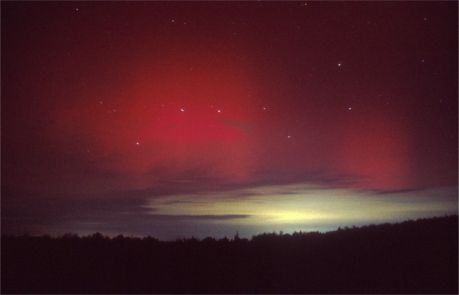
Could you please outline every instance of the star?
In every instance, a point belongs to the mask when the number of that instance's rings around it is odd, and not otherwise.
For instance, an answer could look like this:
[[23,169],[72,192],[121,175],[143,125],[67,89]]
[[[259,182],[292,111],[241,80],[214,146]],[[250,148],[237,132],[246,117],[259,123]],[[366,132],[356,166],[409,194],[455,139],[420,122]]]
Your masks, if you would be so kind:
[[337,64],[338,67],[341,67],[342,65],[341,61],[340,63],[339,61]]
[[181,107],[180,110],[180,112],[185,112],[185,108],[183,107]]
[[352,107],[348,107],[348,111],[351,111],[352,109]]
[[175,19],[172,18],[170,21],[173,23],[175,23]]
[[135,144],[138,146],[140,145],[140,142],[138,141],[137,140]]
[[221,113],[222,111],[223,110],[219,109],[218,108],[217,113]]
[[291,137],[291,135],[287,135],[287,139],[290,139]]
[[266,111],[267,109],[266,105],[265,107],[264,105],[262,108],[263,111]]
[[74,10],[75,12],[79,12],[79,8],[75,8]]

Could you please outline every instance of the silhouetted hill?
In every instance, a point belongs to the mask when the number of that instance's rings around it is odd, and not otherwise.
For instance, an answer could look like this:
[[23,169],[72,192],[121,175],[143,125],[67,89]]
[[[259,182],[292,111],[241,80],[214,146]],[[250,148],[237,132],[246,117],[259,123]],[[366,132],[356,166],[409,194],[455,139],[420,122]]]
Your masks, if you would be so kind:
[[391,224],[373,225],[356,228],[348,228],[326,233],[266,234],[255,236],[250,240],[237,238],[216,240],[212,238],[202,240],[190,239],[171,242],[159,241],[153,238],[128,238],[120,236],[112,239],[97,234],[87,237],[68,235],[59,238],[19,236],[2,236],[2,293],[235,293],[453,293],[458,294],[458,216],[450,216]]

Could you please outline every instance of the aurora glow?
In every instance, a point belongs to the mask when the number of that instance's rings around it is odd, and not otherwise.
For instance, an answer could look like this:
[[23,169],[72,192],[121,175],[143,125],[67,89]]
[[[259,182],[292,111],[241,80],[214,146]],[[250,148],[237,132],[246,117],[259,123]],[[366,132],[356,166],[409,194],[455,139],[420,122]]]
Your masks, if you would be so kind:
[[457,96],[457,2],[310,2],[307,6],[299,2],[130,2],[2,2],[2,107],[2,229],[7,232],[36,234],[64,232],[149,235],[170,239],[179,236],[233,235],[235,231],[248,235],[264,231],[327,230],[346,225],[373,223],[454,213],[457,209],[458,153]]

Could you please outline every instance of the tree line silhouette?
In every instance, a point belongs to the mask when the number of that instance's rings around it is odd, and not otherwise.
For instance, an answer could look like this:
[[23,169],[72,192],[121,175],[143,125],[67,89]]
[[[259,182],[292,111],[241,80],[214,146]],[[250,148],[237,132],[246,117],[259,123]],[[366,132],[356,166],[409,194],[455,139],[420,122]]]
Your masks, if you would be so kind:
[[2,293],[406,293],[458,293],[458,216],[446,216],[392,224],[386,224],[347,228],[325,233],[318,232],[285,234],[281,233],[267,233],[254,236],[250,239],[240,238],[237,234],[231,238],[215,239],[210,237],[200,240],[194,238],[163,242],[151,237],[140,238],[119,236],[110,238],[98,233],[88,236],[80,237],[74,234],[67,234],[60,237],[40,236],[2,236],[1,263]]

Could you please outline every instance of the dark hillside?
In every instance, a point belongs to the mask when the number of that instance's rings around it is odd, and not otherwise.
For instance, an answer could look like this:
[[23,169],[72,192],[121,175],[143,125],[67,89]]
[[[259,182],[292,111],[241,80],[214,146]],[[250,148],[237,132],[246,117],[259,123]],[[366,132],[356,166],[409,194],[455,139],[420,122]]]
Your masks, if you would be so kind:
[[134,238],[118,237],[110,239],[98,234],[87,237],[68,235],[60,238],[40,237],[2,237],[2,293],[13,293],[252,293],[458,293],[458,216],[404,222],[399,224],[385,224],[338,230],[330,233],[263,234],[256,236],[250,240],[237,238],[216,240],[209,237],[200,241],[193,239],[165,243],[152,238]]

